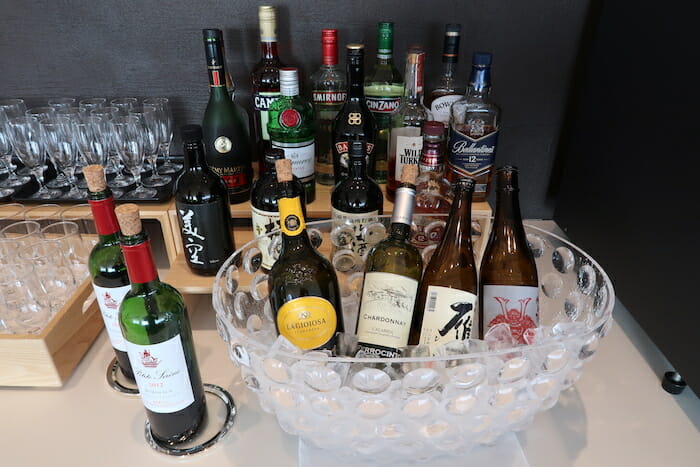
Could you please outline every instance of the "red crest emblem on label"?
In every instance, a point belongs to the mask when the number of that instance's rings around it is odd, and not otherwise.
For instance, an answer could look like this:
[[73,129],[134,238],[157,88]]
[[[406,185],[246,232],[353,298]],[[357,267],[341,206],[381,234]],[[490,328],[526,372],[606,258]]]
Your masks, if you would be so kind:
[[286,128],[290,128],[298,126],[301,120],[299,112],[294,109],[285,109],[281,114],[279,118],[280,124]]
[[159,365],[160,361],[158,358],[152,356],[148,350],[145,350],[140,354],[141,358],[141,363],[142,363],[144,367],[151,368],[155,368]]
[[105,292],[104,297],[104,303],[107,308],[112,309],[118,309],[118,305],[119,305],[116,300],[114,300],[108,292]]
[[502,297],[494,297],[501,307],[502,313],[498,315],[487,324],[487,329],[500,323],[505,323],[509,325],[513,339],[517,342],[522,344],[526,343],[523,336],[524,332],[529,329],[537,327],[537,324],[527,314],[527,309],[532,299],[528,298],[518,300],[519,304],[519,310],[514,307],[509,308],[509,299]]

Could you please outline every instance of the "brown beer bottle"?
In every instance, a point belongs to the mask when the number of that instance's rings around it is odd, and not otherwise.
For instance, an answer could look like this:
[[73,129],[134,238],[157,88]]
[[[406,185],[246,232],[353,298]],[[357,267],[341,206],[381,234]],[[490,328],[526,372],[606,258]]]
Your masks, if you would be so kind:
[[463,340],[476,336],[475,328],[477,291],[477,272],[473,253],[471,235],[471,203],[474,186],[474,180],[470,178],[462,178],[453,185],[454,197],[445,232],[439,245],[430,260],[423,274],[412,322],[409,345],[426,344],[435,347],[453,340]]
[[514,340],[524,344],[523,335],[525,330],[539,325],[538,295],[538,281],[536,265],[527,241],[520,212],[518,192],[518,168],[511,166],[504,166],[496,170],[496,209],[493,225],[481,264],[479,290],[479,328],[482,339],[489,328],[500,323],[509,324]]

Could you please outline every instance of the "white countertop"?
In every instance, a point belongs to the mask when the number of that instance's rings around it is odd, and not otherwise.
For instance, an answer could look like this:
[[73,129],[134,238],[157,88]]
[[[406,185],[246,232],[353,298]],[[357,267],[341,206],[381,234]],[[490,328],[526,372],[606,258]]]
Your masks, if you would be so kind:
[[[254,395],[246,389],[216,330],[210,296],[200,296],[190,309],[198,358],[204,382],[218,385],[229,390],[239,410],[231,432],[217,445],[204,452],[185,458],[174,458],[155,452],[146,444],[143,434],[145,413],[139,399],[115,393],[106,383],[105,374],[113,355],[106,333],[102,332],[64,387],[59,389],[17,388],[0,388],[0,466],[133,466],[137,465],[224,466],[297,466],[298,439],[284,433],[278,426],[275,418],[261,410]],[[615,323],[573,389],[563,392],[556,407],[536,416],[534,423],[516,435],[531,467],[597,466],[700,466],[700,400],[688,387],[682,395],[672,396],[661,389],[660,376],[672,368],[619,301],[614,312]],[[465,459],[454,459],[453,465],[466,465]],[[491,465],[500,465],[496,458]]]

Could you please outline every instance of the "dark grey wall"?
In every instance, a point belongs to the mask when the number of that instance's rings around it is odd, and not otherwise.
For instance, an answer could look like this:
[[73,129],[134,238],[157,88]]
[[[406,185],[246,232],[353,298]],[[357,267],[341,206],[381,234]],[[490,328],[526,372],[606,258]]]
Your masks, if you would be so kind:
[[[320,63],[320,28],[333,27],[340,29],[340,44],[356,41],[366,42],[371,60],[375,52],[376,21],[387,20],[395,21],[395,54],[401,71],[408,43],[423,43],[427,50],[427,81],[429,90],[439,70],[442,35],[445,22],[460,22],[463,26],[460,68],[461,81],[466,83],[471,53],[477,49],[494,52],[493,79],[496,99],[503,108],[503,126],[497,158],[500,163],[511,162],[522,167],[523,209],[527,217],[552,218],[553,200],[547,190],[578,43],[588,4],[588,0],[549,0],[395,1],[284,1],[273,2],[278,6],[278,31],[281,57],[286,64],[300,66],[307,78]],[[244,106],[249,106],[249,72],[258,58],[257,2],[246,0],[161,1],[91,0],[2,0],[0,7],[0,97],[23,97],[32,105],[43,104],[48,97],[133,96],[164,95],[173,98],[176,124],[200,121],[208,95],[201,31],[204,27],[217,27],[225,30],[228,63]]]

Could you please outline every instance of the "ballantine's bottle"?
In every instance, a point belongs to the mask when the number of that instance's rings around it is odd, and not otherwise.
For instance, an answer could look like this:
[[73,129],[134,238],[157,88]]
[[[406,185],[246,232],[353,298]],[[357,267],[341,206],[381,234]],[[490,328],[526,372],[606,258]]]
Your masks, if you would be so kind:
[[417,165],[405,165],[401,178],[401,184],[397,189],[389,237],[381,241],[371,248],[367,256],[364,280],[357,326],[357,333],[360,350],[367,354],[383,357],[400,357],[400,348],[405,347],[408,342],[416,296],[423,267],[422,259],[418,250],[408,242],[410,232],[415,194],[415,182],[417,175]]
[[377,123],[378,130],[377,141],[375,149],[375,178],[378,183],[386,183],[388,175],[388,145],[390,129],[392,125],[391,114],[400,106],[404,88],[403,78],[393,61],[393,32],[394,24],[390,22],[379,22],[378,26],[377,47],[377,56],[375,64],[365,80],[365,91],[367,104]]
[[203,386],[197,362],[191,328],[185,303],[178,291],[159,280],[148,237],[142,227],[137,204],[123,204],[115,209],[121,230],[120,244],[126,263],[131,286],[120,306],[119,320],[141,399],[145,407],[153,436],[161,441],[171,444],[187,440],[195,433],[203,418],[206,406]]
[[249,199],[253,177],[250,142],[247,127],[227,91],[225,62],[223,52],[223,35],[220,29],[204,29],[203,32],[210,86],[210,96],[202,122],[203,137],[207,155],[206,163],[226,184],[230,203],[243,203]]
[[423,344],[430,345],[433,349],[452,340],[464,340],[477,335],[476,328],[477,272],[471,243],[471,200],[474,184],[472,179],[465,178],[457,181],[454,188],[454,199],[442,240],[432,256],[423,274],[416,304],[409,343],[414,345]]
[[338,113],[342,108],[347,98],[347,86],[345,72],[338,64],[337,29],[322,29],[322,66],[311,76],[312,86],[312,99],[315,113],[316,125],[316,181],[321,184],[328,185],[334,185],[333,162],[333,123]]
[[334,267],[313,247],[306,231],[301,199],[295,190],[291,170],[291,161],[284,159],[276,161],[279,186],[278,201],[282,238],[282,249],[279,257],[270,271],[268,283],[270,300],[278,333],[286,338],[301,349],[333,349],[336,342],[336,333],[344,331],[340,289]]
[[[254,154],[255,160],[262,162],[266,149],[270,148],[270,139],[267,129],[269,104],[280,95],[279,69],[284,66],[279,59],[276,28],[276,14],[274,6],[258,6],[261,48],[261,59],[255,66],[251,74],[253,106],[252,113],[254,136]],[[261,163],[260,168],[262,173],[265,164]]]
[[459,45],[461,28],[461,24],[446,24],[442,60],[442,71],[438,85],[427,97],[426,102],[426,106],[430,109],[434,119],[443,123],[445,127],[449,126],[451,104],[463,97],[463,93],[457,86],[455,79],[458,60]]
[[518,343],[525,343],[523,333],[528,329],[538,326],[539,320],[538,297],[538,279],[535,261],[528,244],[522,221],[519,204],[518,171],[516,167],[506,166],[496,170],[496,206],[493,225],[480,267],[479,292],[479,316],[480,338],[484,335],[489,328],[500,323],[507,323],[510,327],[512,336]]
[[93,248],[89,256],[88,265],[96,298],[103,318],[105,327],[112,346],[115,351],[119,368],[125,376],[133,381],[134,377],[127,353],[126,343],[123,337],[119,323],[119,307],[124,296],[130,289],[130,285],[125,262],[118,242],[119,226],[114,210],[115,205],[111,190],[107,187],[103,165],[89,165],[83,168],[83,173],[88,186],[88,198],[98,235],[98,242]]
[[369,177],[374,177],[374,153],[377,131],[377,126],[375,120],[366,104],[363,87],[364,73],[364,44],[347,44],[348,93],[347,101],[336,117],[333,127],[333,158],[335,181],[336,183],[349,175],[349,166],[348,151],[350,142],[358,137],[366,140],[367,152],[367,165]]
[[490,53],[477,52],[473,54],[471,74],[466,96],[452,104],[450,120],[450,139],[448,145],[448,159],[447,178],[453,182],[461,177],[473,177],[476,183],[473,199],[477,203],[486,199],[490,186],[500,124],[500,110],[490,97],[491,89],[491,80],[490,73],[492,58]]
[[284,150],[285,158],[292,160],[293,173],[301,182],[304,188],[306,202],[311,204],[315,199],[315,129],[313,108],[311,104],[299,95],[298,68],[280,68],[280,82],[281,96],[270,104],[269,110],[268,133],[270,137],[272,147]]

